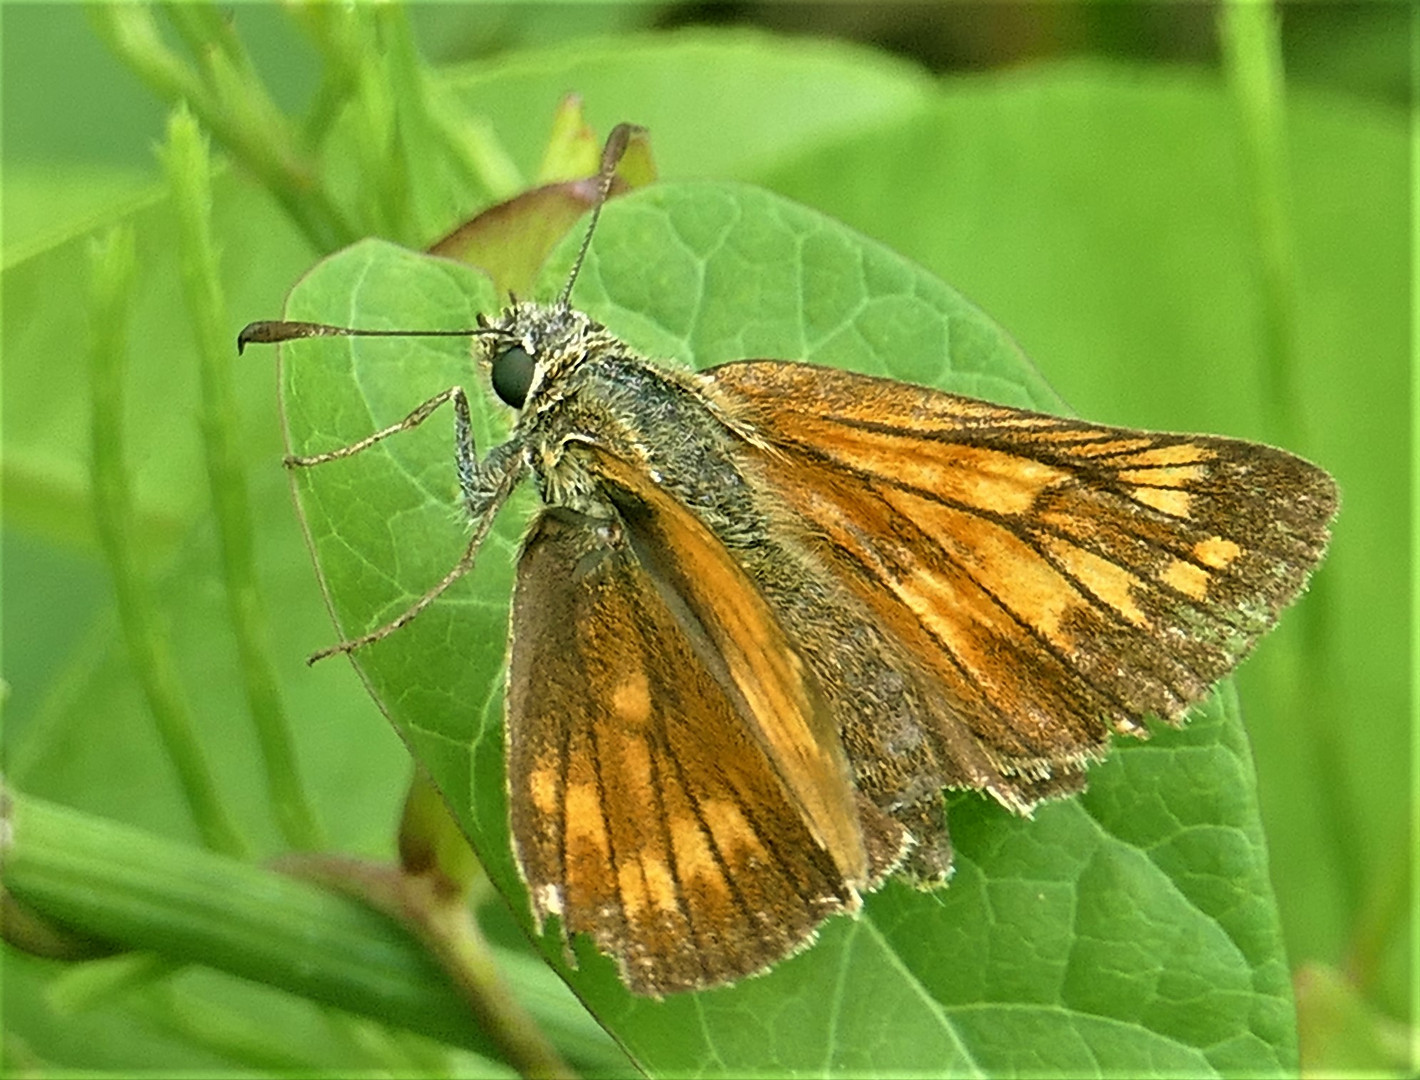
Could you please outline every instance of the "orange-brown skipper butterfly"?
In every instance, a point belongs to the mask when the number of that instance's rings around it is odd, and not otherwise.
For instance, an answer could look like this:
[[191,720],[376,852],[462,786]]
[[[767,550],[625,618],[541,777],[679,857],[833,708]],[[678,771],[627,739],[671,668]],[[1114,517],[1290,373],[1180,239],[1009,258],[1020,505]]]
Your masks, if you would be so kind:
[[[518,413],[510,439],[478,457],[465,390],[451,386],[396,423],[342,449],[289,460],[302,468],[346,457],[421,423],[446,402],[455,416],[458,484],[473,533],[461,561],[403,616],[317,655],[365,647],[403,626],[471,567],[499,509],[520,481],[531,480],[545,504],[522,544],[513,604],[506,716],[509,809],[515,853],[539,923],[556,914],[565,933],[589,933],[636,993],[658,995],[720,985],[763,970],[811,941],[819,924],[895,874],[929,887],[946,881],[953,861],[942,801],[946,789],[982,790],[1016,813],[1084,788],[1086,764],[1105,755],[1111,733],[1145,735],[1146,715],[1177,723],[1275,622],[1322,556],[1338,495],[1328,474],[1287,452],[1240,440],[1105,428],[846,371],[779,360],[739,361],[696,373],[653,364],[570,304],[571,281],[555,303],[516,302],[470,331],[496,396]],[[372,332],[308,323],[255,323],[240,343]],[[606,145],[593,224],[631,130],[621,126]]]

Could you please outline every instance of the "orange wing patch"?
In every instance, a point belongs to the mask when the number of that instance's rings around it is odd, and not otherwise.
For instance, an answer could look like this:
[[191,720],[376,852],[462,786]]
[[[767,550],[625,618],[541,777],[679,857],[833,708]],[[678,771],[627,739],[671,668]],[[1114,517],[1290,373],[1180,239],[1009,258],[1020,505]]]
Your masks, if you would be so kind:
[[1160,582],[1177,592],[1195,601],[1202,601],[1207,597],[1210,579],[1208,571],[1198,565],[1178,559],[1170,559],[1158,575]]
[[1072,579],[1099,601],[1105,603],[1129,624],[1141,630],[1149,629],[1150,621],[1139,600],[1146,590],[1143,582],[1137,575],[1096,553],[1052,535],[1041,535],[1041,545],[1044,552],[1067,580]]
[[1192,554],[1202,564],[1213,569],[1223,570],[1233,563],[1243,552],[1241,545],[1216,535],[1197,542],[1194,546]]

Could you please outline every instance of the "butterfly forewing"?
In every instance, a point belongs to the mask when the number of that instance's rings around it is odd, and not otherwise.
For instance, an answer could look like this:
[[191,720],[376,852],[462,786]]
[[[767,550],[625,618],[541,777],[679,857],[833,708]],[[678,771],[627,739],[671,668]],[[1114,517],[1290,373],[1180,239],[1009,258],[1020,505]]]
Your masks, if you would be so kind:
[[745,720],[614,523],[593,523],[553,510],[536,522],[520,560],[513,612],[508,711],[510,807],[517,854],[539,920],[559,914],[565,934],[587,931],[619,964],[626,984],[639,993],[659,994],[719,984],[761,970],[809,941],[822,918],[857,904],[857,894],[819,838],[815,837]]
[[937,682],[953,716],[1007,773],[1023,777],[1014,794],[1027,807],[1104,750],[1109,730],[1142,734],[1145,713],[1175,720],[1236,664],[1294,596],[1323,552],[1336,502],[1335,485],[1323,471],[1283,451],[1235,440],[1158,434],[1094,426],[846,372],[779,362],[741,362],[708,373],[719,393],[767,450],[755,456],[756,477],[794,512],[818,557]]

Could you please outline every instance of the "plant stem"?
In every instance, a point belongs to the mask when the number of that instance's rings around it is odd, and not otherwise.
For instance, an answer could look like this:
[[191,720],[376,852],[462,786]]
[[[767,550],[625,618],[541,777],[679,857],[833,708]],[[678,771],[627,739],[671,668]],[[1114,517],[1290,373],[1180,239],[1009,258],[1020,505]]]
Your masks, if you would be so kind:
[[179,222],[179,265],[197,340],[203,405],[201,427],[209,482],[218,529],[229,612],[236,639],[245,694],[262,752],[268,789],[277,821],[288,844],[308,851],[324,846],[323,834],[302,782],[291,732],[267,638],[265,610],[256,579],[252,519],[246,478],[238,451],[238,419],[232,375],[231,321],[219,281],[216,253],[210,230],[210,161],[206,145],[191,114],[181,105],[169,121],[165,161]]
[[[76,930],[128,948],[149,950],[180,964],[203,964],[494,1057],[493,1044],[472,1020],[467,1004],[419,942],[401,927],[362,902],[258,866],[177,843],[127,826],[11,791],[0,824],[0,852],[6,888],[31,908]],[[597,1072],[626,1071],[628,1063],[584,1012],[573,1015],[553,973],[542,964],[499,951],[500,968],[517,971],[519,998],[530,1002],[538,1024],[561,1035],[560,1045]]]
[[1269,0],[1228,0],[1221,11],[1221,38],[1244,148],[1248,191],[1258,246],[1265,335],[1262,400],[1268,434],[1285,445],[1304,445],[1298,397],[1293,378],[1297,355],[1296,301],[1297,277],[1291,221],[1284,116],[1285,87],[1276,13]]
[[345,858],[319,857],[282,859],[282,866],[297,874],[361,898],[414,932],[457,986],[482,1029],[497,1046],[501,1056],[523,1076],[551,1080],[572,1080],[577,1075],[563,1060],[503,978],[495,956],[464,902],[463,895],[436,867],[430,873],[410,874],[398,867]]
[[[235,56],[235,37],[226,33],[203,52],[205,78],[197,74],[163,43],[148,7],[138,4],[98,4],[89,8],[96,31],[153,92],[172,106],[184,101],[231,155],[260,179],[320,252],[333,251],[357,238],[353,228],[317,181],[315,167],[301,154],[295,130],[267,95],[243,54]],[[190,13],[180,18],[180,28],[193,48],[201,50],[202,42],[190,39],[205,23]]]
[[[1246,169],[1245,178],[1260,259],[1259,278],[1265,328],[1261,394],[1264,428],[1270,439],[1284,446],[1305,448],[1308,444],[1304,414],[1294,376],[1299,362],[1297,310],[1298,274],[1293,232],[1284,117],[1285,82],[1277,11],[1270,0],[1226,0],[1220,15],[1220,38],[1239,125]],[[1364,875],[1353,838],[1360,830],[1360,814],[1332,775],[1335,763],[1342,755],[1337,733],[1343,713],[1330,663],[1336,608],[1329,575],[1323,571],[1312,582],[1307,599],[1295,616],[1301,631],[1302,670],[1283,706],[1309,725],[1317,788],[1330,805],[1325,816],[1353,911],[1363,905]]]
[[131,230],[118,229],[96,244],[93,252],[91,372],[92,489],[95,524],[114,584],[118,615],[134,669],[201,836],[210,849],[238,856],[247,848],[217,797],[214,780],[196,735],[152,596],[140,570],[133,542],[134,517],[123,443],[124,376],[128,345],[128,305],[134,270],[134,239]]

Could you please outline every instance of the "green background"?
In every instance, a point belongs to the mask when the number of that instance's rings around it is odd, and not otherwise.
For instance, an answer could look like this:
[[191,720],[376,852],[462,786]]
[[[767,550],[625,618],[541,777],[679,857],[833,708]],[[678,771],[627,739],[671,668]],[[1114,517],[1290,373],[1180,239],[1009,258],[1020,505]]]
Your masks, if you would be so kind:
[[[1409,1007],[1408,363],[1408,174],[1403,17],[1399,13],[1321,26],[1287,16],[1284,55],[1295,76],[1284,108],[1296,345],[1281,414],[1258,359],[1267,353],[1266,310],[1244,136],[1207,27],[1140,35],[1134,9],[1072,21],[1042,10],[969,11],[945,76],[887,54],[802,36],[652,30],[646,9],[612,7],[499,10],[480,22],[452,9],[416,9],[412,17],[425,52],[443,61],[484,54],[444,73],[453,99],[491,132],[526,178],[533,174],[558,98],[575,88],[600,131],[624,118],[648,125],[662,177],[750,180],[830,215],[910,258],[970,298],[1011,334],[1074,412],[1103,422],[1278,440],[1333,470],[1344,492],[1333,551],[1310,594],[1237,677],[1289,963],[1299,986],[1302,1059],[1313,1067],[1384,1065]],[[88,236],[119,219],[133,223],[140,253],[126,414],[143,550],[222,795],[261,854],[278,852],[231,653],[196,425],[196,370],[174,261],[172,216],[151,155],[165,112],[67,8],[4,9],[4,654],[6,779],[21,790],[187,843],[197,839],[128,667],[88,509],[85,283]],[[389,1067],[390,1045],[336,1031],[290,997],[196,968],[134,988],[86,992],[76,970],[6,952],[6,1065],[283,1071],[304,1066]],[[306,777],[336,849],[387,857],[407,769],[405,751],[347,667],[300,663],[332,634],[286,492],[269,356],[249,352],[236,378],[272,639]],[[321,256],[240,169],[218,177],[214,214],[233,325],[279,313],[286,290]],[[274,9],[238,7],[234,24],[281,105],[299,110],[316,85],[317,53]],[[470,189],[465,200],[431,198],[397,240],[422,244],[488,198]],[[442,1049],[401,1043],[394,1060],[434,1073],[451,1066]],[[507,911],[492,902],[485,918],[502,945],[520,948]],[[331,180],[357,206],[362,177],[334,161]],[[986,1071],[1031,1070],[1028,1056]],[[1124,1067],[1099,1055],[1084,1071]],[[584,1068],[600,1052],[585,1031]]]

